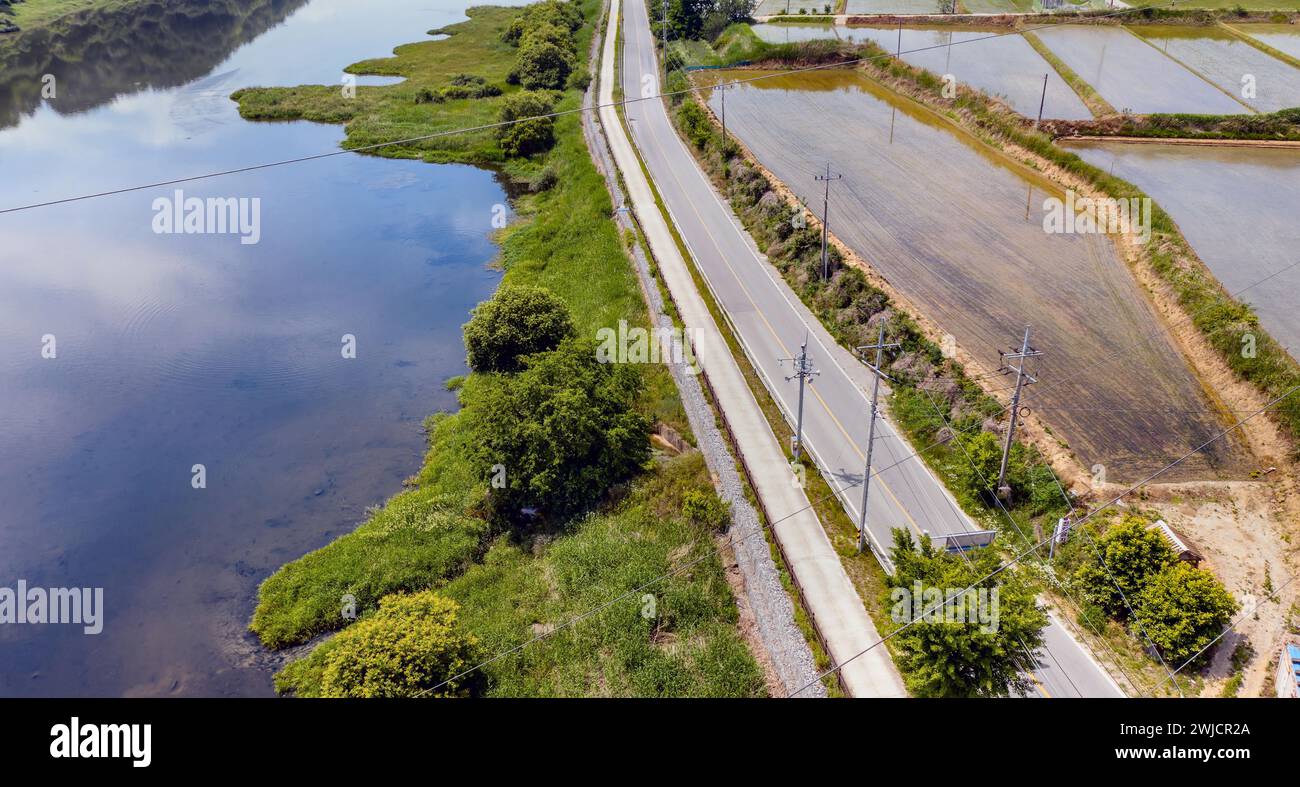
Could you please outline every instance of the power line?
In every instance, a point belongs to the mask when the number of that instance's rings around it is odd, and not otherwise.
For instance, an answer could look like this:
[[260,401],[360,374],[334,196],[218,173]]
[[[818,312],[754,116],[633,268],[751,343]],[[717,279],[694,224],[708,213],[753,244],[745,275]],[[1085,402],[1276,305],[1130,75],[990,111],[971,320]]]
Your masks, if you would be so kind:
[[[1071,529],[1085,523],[1129,494],[1172,469],[1185,460],[1287,398],[1300,389],[1298,384],[1252,413],[1185,454],[1151,474],[1090,512],[1082,519],[1071,525]],[[1029,554],[1047,543],[1048,539],[1043,539],[1029,547],[970,585],[923,612],[920,618],[944,607],[990,578],[1005,571]],[[857,653],[835,664],[819,675],[816,680],[807,684],[788,696],[795,696],[833,672],[882,644],[913,625],[919,617],[911,620]]]
[[[1005,505],[999,493],[1000,483],[997,487],[989,485],[988,479],[980,469],[961,440],[955,440],[958,446],[986,489],[991,495],[995,503],[1023,541],[1028,543],[1029,539]],[[1114,657],[1114,664],[1137,691],[1142,693],[1135,680],[1125,671],[1116,651],[1098,631],[1100,639]],[[1043,650],[1056,662],[1062,673],[1079,694],[1082,695],[1069,673],[1044,643]],[[951,431],[952,425],[927,390],[926,397],[932,408]],[[1071,593],[1068,587],[1062,583],[1059,586],[1075,607],[1081,609],[1081,606]],[[1052,476],[1072,513],[1074,507],[1053,472]],[[950,509],[954,508],[954,502],[945,495]],[[1021,645],[1027,652],[1029,647],[1021,640]],[[1051,472],[1051,468],[1044,463],[1045,467]],[[1043,561],[1045,566],[1048,561]]]
[[[642,101],[655,100],[711,90],[714,86],[691,86],[682,89],[623,99],[604,104],[599,103],[509,120],[454,129],[406,138],[279,160],[133,186],[124,187],[0,209],[0,215],[140,191],[323,159],[354,153],[362,153],[387,147],[411,144],[444,137],[490,130],[535,120],[552,119],[588,111],[598,111],[602,108],[624,106]],[[1080,24],[1122,15],[1134,11],[1139,7],[1129,7],[1113,13],[1086,17],[1079,20],[1040,25],[967,39],[961,41],[915,48],[897,54],[909,54],[982,41],[1065,25]],[[790,69],[731,81],[731,86],[787,75],[847,66],[895,57],[888,53]]]

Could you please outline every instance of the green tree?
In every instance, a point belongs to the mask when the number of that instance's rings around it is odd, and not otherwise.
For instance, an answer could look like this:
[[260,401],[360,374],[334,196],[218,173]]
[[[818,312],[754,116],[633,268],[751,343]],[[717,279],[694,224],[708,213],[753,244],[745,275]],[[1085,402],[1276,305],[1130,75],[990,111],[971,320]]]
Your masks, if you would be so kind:
[[[1096,540],[1095,548],[1085,548],[1085,561],[1076,572],[1075,581],[1086,599],[1113,617],[1121,620],[1128,617],[1130,604],[1136,611],[1138,598],[1151,578],[1175,561],[1175,557],[1158,531],[1147,528],[1148,522],[1140,516],[1130,514],[1108,528],[1102,536]],[[1085,539],[1091,537],[1083,533]]]
[[1137,623],[1170,663],[1180,665],[1214,640],[1239,608],[1232,596],[1212,574],[1177,560],[1152,576],[1135,603]]
[[544,37],[534,38],[527,35],[520,45],[518,57],[510,75],[510,80],[529,90],[550,89],[558,90],[563,89],[570,74],[576,66],[576,58],[571,48],[559,45]]
[[522,368],[523,358],[530,354],[554,350],[564,340],[574,335],[575,331],[570,312],[563,301],[546,289],[532,286],[501,287],[492,298],[479,304],[474,310],[471,319],[463,328],[468,364],[472,370],[482,372],[515,372]]
[[471,460],[479,476],[490,484],[489,500],[498,511],[511,517],[527,506],[560,515],[577,511],[595,501],[613,485],[639,469],[649,456],[649,420],[635,408],[643,389],[642,376],[630,365],[598,362],[595,342],[570,338],[555,351],[528,356],[525,369],[517,375],[486,380],[466,391],[466,410],[471,422]]
[[986,431],[980,431],[972,434],[962,434],[957,437],[963,444],[955,449],[957,454],[956,476],[960,489],[973,499],[987,501],[992,499],[992,489],[997,483],[1001,460],[1001,446],[996,435]]
[[567,28],[563,28],[551,23],[544,23],[529,30],[525,33],[520,43],[521,50],[533,44],[540,43],[550,43],[572,54],[576,52],[576,47],[571,34]]
[[390,595],[381,599],[378,610],[339,633],[325,650],[319,695],[326,697],[407,697],[426,692],[421,696],[440,697],[461,697],[478,693],[482,687],[481,673],[475,672],[462,677],[454,677],[474,667],[477,638],[460,630],[457,621],[458,605],[453,601],[429,591],[406,595]]
[[[891,589],[885,600],[896,623],[912,623],[894,637],[898,654],[897,661],[910,692],[921,697],[984,697],[1007,696],[1028,690],[1029,684],[1023,673],[1036,667],[1034,652],[1040,647],[1047,616],[1037,605],[1033,588],[1017,573],[1004,571],[988,577],[999,565],[998,555],[990,549],[973,550],[964,557],[935,549],[927,540],[918,547],[906,530],[897,529],[891,554],[896,571],[888,580]],[[918,604],[913,602],[919,589],[922,593]],[[961,595],[957,592],[969,587],[972,591]]]
[[504,41],[513,44],[519,43],[529,30],[544,24],[552,24],[573,32],[581,27],[583,19],[581,10],[577,3],[558,0],[547,0],[527,6],[523,13],[515,17],[502,36]]
[[498,120],[505,124],[497,127],[495,133],[504,153],[511,156],[529,155],[547,150],[554,144],[554,118],[540,116],[549,113],[552,107],[552,98],[544,92],[524,91],[507,96],[502,103]]

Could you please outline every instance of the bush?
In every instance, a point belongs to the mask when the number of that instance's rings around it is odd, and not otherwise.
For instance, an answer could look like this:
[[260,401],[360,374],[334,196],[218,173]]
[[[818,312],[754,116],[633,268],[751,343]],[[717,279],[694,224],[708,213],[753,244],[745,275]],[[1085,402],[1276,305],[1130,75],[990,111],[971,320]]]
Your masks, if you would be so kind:
[[530,29],[525,33],[520,42],[521,53],[527,47],[542,43],[549,43],[571,54],[576,54],[576,48],[570,31],[554,24],[546,23]]
[[503,287],[490,299],[481,303],[474,309],[471,320],[463,326],[468,364],[472,370],[480,372],[518,372],[522,367],[524,356],[554,350],[564,340],[574,335],[575,329],[567,305],[547,289],[530,286]]
[[585,71],[575,70],[570,74],[566,84],[566,89],[571,89],[585,91],[591,83],[592,79],[591,75]]
[[547,164],[529,184],[529,190],[535,193],[549,190],[555,186],[558,182],[558,173],[555,167],[551,164]]
[[504,100],[499,116],[500,122],[509,124],[497,127],[495,134],[504,153],[513,156],[524,156],[545,151],[554,144],[554,118],[540,116],[551,112],[552,104],[549,95],[541,92],[526,91],[513,94]]
[[1152,577],[1138,600],[1136,618],[1142,630],[1176,668],[1206,647],[1216,638],[1238,608],[1235,600],[1213,575],[1182,562],[1174,562]]
[[[1129,604],[1136,610],[1139,597],[1152,577],[1161,572],[1176,560],[1159,532],[1147,529],[1147,521],[1137,515],[1128,515],[1108,529],[1096,542],[1096,550],[1087,549],[1085,561],[1075,573],[1075,581],[1087,601],[1101,608],[1112,617],[1123,620],[1129,616]],[[1083,534],[1084,539],[1090,538],[1089,534]]]
[[725,530],[730,518],[727,506],[714,491],[688,490],[683,497],[682,511],[684,516],[693,523],[707,528],[711,530]]
[[[339,634],[324,653],[319,695],[326,697],[406,697],[417,695],[435,697],[463,697],[479,693],[483,682],[479,671],[456,679],[452,677],[475,666],[477,638],[460,631],[456,621],[459,604],[426,590],[420,593],[384,597],[376,613],[359,621]],[[451,678],[447,685],[428,691]]]
[[519,44],[528,31],[542,25],[549,24],[575,32],[581,27],[583,19],[582,10],[576,2],[564,2],[560,0],[547,0],[528,6],[523,13],[516,17],[502,34],[502,38],[506,43]]
[[528,90],[549,89],[562,89],[576,65],[576,59],[571,50],[560,46],[551,41],[542,39],[531,39],[521,44],[518,57],[509,79]]
[[649,456],[648,439],[649,421],[635,409],[643,388],[642,376],[631,365],[599,363],[593,341],[569,339],[555,351],[528,356],[525,369],[517,375],[493,379],[467,392],[466,411],[472,420],[470,458],[476,474],[490,484],[490,502],[498,513],[514,518],[523,508],[533,508],[557,515],[570,514],[590,504],[612,486],[638,470]]
[[418,104],[433,103],[442,103],[446,100],[440,91],[434,91],[428,88],[421,88],[415,93],[414,103]]

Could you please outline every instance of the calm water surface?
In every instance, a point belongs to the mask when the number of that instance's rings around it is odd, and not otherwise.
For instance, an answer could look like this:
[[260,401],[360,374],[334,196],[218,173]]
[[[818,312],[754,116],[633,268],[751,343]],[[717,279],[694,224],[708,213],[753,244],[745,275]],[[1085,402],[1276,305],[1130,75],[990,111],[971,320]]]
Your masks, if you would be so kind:
[[[456,404],[441,383],[465,369],[459,329],[471,307],[493,291],[491,217],[506,195],[491,173],[471,168],[344,156],[0,216],[0,586],[103,587],[106,611],[103,634],[88,636],[72,625],[0,626],[0,695],[268,694],[274,661],[245,632],[259,582],[280,565],[346,531],[417,469],[423,445],[419,422],[430,412]],[[0,65],[0,208],[337,149],[342,127],[304,123],[260,124],[241,121],[228,94],[243,85],[338,84],[343,67],[463,18],[464,0],[390,0],[378,5],[329,0],[158,3],[133,15],[101,15]],[[188,196],[260,199],[260,243],[245,245],[236,235],[154,234],[152,202],[177,188]],[[40,76],[57,78],[56,99],[40,100]],[[206,489],[191,487],[193,465],[206,465]],[[343,335],[356,336],[357,358],[342,358]],[[54,336],[56,358],[42,358],[45,336]]]

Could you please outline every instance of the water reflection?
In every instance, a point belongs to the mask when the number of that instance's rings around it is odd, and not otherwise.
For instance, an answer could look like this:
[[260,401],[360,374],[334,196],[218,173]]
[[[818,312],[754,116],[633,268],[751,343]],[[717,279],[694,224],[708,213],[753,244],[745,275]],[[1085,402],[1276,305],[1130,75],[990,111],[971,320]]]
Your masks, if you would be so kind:
[[[243,246],[236,235],[154,234],[152,201],[173,193],[172,186],[0,216],[0,586],[104,587],[105,626],[97,637],[59,626],[0,626],[0,695],[270,694],[270,661],[245,632],[258,585],[271,571],[349,529],[418,467],[423,448],[419,422],[432,411],[456,406],[442,382],[465,369],[459,326],[497,284],[490,220],[507,195],[490,171],[358,156],[341,157],[184,184],[185,196],[259,198],[261,242]],[[26,104],[14,126],[0,131],[0,207],[337,149],[342,127],[309,123],[251,124],[240,119],[228,93],[247,84],[338,83],[342,68],[463,18],[464,0],[389,0],[383,15],[350,0],[312,0],[274,7],[252,3],[215,4],[225,16],[173,16],[165,33],[151,15],[143,17],[131,52],[118,43],[92,46],[54,103]],[[206,36],[182,77],[156,70],[187,41]],[[189,482],[194,463],[207,465],[207,489],[194,490]],[[357,337],[357,358],[344,360],[339,349],[344,333]],[[42,336],[57,336],[57,359],[41,358]],[[235,32],[256,17],[262,36]]]
[[59,113],[77,113],[103,105],[117,97],[142,90],[177,87],[205,75],[241,45],[260,36],[307,2],[303,0],[181,0],[177,2],[139,4],[123,8],[95,9],[73,14],[51,27],[30,30],[0,41],[0,128],[14,125],[23,116],[32,113],[42,102],[43,76],[55,77],[56,98],[48,103]]

